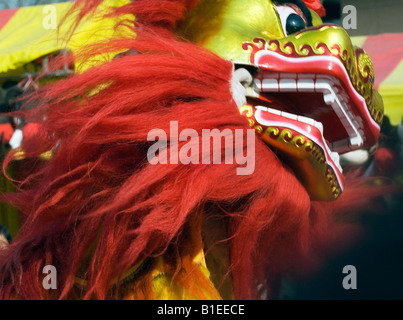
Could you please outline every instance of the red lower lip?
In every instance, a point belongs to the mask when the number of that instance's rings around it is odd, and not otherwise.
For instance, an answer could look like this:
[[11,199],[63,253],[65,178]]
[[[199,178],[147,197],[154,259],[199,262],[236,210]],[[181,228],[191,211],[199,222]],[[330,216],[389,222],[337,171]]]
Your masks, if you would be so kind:
[[[285,112],[277,111],[282,114],[276,114],[263,110],[267,107],[278,110],[284,110],[286,106],[284,102],[273,96],[265,96],[260,100],[249,100],[250,104],[255,106],[256,108],[255,118],[259,124],[268,127],[285,128],[290,129],[298,134],[303,136],[308,140],[312,141],[316,145],[323,151],[324,159],[335,174],[338,180],[341,189],[343,189],[343,179],[341,170],[338,164],[335,163],[332,157],[331,152],[325,139],[324,136],[318,128],[314,125],[300,121],[302,116],[290,115],[284,116]],[[264,107],[259,107],[263,101],[264,103]],[[296,119],[289,118],[291,117]]]
[[[273,109],[269,107],[258,105],[252,106],[252,102],[240,109],[241,113],[249,119],[249,123],[258,133],[262,140],[266,142],[270,148],[280,156],[288,165],[295,170],[295,173],[307,190],[312,200],[324,201],[333,200],[339,196],[344,187],[344,180],[338,158],[338,154],[331,151],[327,145],[322,133],[321,124],[312,119]],[[264,100],[266,105],[270,106],[273,101]]]

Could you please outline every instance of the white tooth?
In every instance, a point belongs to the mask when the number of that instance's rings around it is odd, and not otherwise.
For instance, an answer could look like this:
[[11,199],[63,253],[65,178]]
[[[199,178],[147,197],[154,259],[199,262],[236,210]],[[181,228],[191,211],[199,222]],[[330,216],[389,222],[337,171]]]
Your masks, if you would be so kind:
[[281,115],[281,111],[275,109],[269,108],[267,108],[268,113],[269,112],[280,116]]
[[324,94],[324,100],[326,104],[330,105],[336,101],[336,96],[333,91],[332,93]]
[[355,137],[350,139],[350,142],[351,146],[361,146],[363,144],[363,140],[361,136],[359,135],[358,135]]
[[323,134],[323,124],[320,122],[315,121],[315,127],[319,129],[322,134]]
[[297,83],[297,91],[302,92],[310,92],[314,91],[315,87],[315,84],[313,80],[309,79],[299,79]]
[[274,79],[264,79],[262,85],[262,89],[266,91],[278,92],[279,90],[279,88],[278,81]]
[[295,91],[297,90],[297,86],[296,81],[295,79],[281,79],[280,82],[280,89],[283,91]]
[[341,166],[340,163],[340,155],[336,152],[331,152],[330,154],[333,161],[336,166],[340,171],[341,172],[343,171]]
[[298,116],[298,121],[314,126],[315,124],[315,120],[311,118],[300,116]]
[[285,112],[282,112],[281,114],[282,116],[293,120],[297,120],[298,116],[296,115]]
[[256,109],[264,111],[267,111],[268,108],[263,106],[256,106]]
[[340,157],[338,153],[334,152],[332,152],[332,158],[333,160],[336,164],[339,163]]

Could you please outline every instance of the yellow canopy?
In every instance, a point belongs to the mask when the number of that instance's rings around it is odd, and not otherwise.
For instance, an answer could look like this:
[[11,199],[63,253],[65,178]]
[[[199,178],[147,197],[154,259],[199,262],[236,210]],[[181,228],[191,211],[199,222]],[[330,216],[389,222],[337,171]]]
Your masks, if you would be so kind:
[[90,19],[84,20],[78,27],[71,40],[66,43],[65,39],[66,35],[74,20],[74,14],[62,24],[58,33],[57,27],[68,11],[72,6],[73,2],[68,2],[49,5],[34,6],[0,11],[0,76],[18,73],[20,68],[26,64],[38,58],[61,49],[69,49],[73,52],[79,48],[88,45],[89,43],[112,37],[118,31],[114,31],[113,27],[117,22],[112,19],[107,19],[102,16],[107,12],[107,7],[116,6],[120,6],[130,2],[129,0],[105,0],[100,7],[96,14]]

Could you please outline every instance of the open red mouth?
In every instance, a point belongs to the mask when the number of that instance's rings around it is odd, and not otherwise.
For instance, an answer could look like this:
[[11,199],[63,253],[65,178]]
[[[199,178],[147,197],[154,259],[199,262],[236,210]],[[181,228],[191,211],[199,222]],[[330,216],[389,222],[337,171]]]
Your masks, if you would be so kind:
[[[325,136],[323,123],[314,119],[314,117],[307,117],[300,114],[288,112],[296,106],[285,99],[278,94],[270,94],[266,93],[260,94],[255,93],[255,96],[250,95],[248,99],[248,105],[253,106],[253,110],[249,112],[249,118],[257,131],[261,133],[261,138],[288,162],[293,168],[300,179],[307,188],[313,200],[332,200],[338,197],[342,193],[344,186],[343,170],[340,164],[340,157],[338,152],[332,149],[332,145]],[[305,97],[309,98],[313,107],[311,93]],[[319,100],[320,94],[315,97]],[[317,120],[321,117],[315,117]]]
[[[336,199],[343,189],[343,175],[339,160],[342,153],[373,146],[377,141],[383,114],[382,102],[376,101],[377,92],[373,88],[373,68],[369,58],[363,50],[353,47],[350,41],[343,44],[348,48],[344,52],[338,44],[328,47],[318,41],[312,47],[305,45],[298,46],[286,39],[274,40],[267,43],[261,39],[255,39],[253,43],[245,43],[244,48],[252,47],[251,62],[259,69],[254,81],[254,88],[248,89],[248,104],[254,107],[252,121],[268,134],[261,137],[280,154],[285,155],[314,199],[321,200]],[[332,26],[325,26],[318,30],[306,30],[295,36],[294,42],[300,41],[304,35],[312,41],[313,32],[344,37],[343,31]],[[290,143],[294,139],[304,140],[306,156],[302,156],[298,143]],[[273,127],[280,132],[287,131],[281,142],[273,133]],[[316,176],[316,180],[326,180],[328,185],[319,182],[315,188],[309,185],[315,181],[310,175]],[[310,164],[301,165],[301,159]],[[313,148],[316,155],[310,156]]]
[[268,128],[271,127],[282,129],[287,129],[294,133],[293,136],[300,135],[304,136],[306,141],[310,141],[315,145],[321,149],[321,153],[324,158],[319,161],[326,161],[340,178],[341,176],[342,170],[339,153],[332,148],[332,144],[325,138],[323,122],[313,119],[315,118],[300,115],[280,110],[285,110],[289,108],[281,108],[278,102],[279,100],[273,96],[270,104],[268,98],[264,107],[258,101],[262,102],[261,98],[258,100],[250,99],[249,102],[255,106],[256,111],[254,115],[257,122],[261,125]]
[[306,137],[320,148],[328,165],[332,168],[338,178],[341,190],[343,189],[342,170],[339,160],[342,153],[371,146],[376,142],[379,126],[370,116],[367,108],[364,99],[354,92],[354,88],[350,87],[358,104],[351,97],[350,93],[339,79],[333,76],[318,74],[283,73],[267,72],[263,70],[255,79],[255,94],[250,94],[250,103],[258,108],[254,117],[258,123],[267,127],[288,128]]
[[[286,99],[287,111],[313,118],[324,125],[325,134],[334,151],[341,153],[372,146],[378,138],[380,126],[372,117],[365,100],[354,88],[345,70],[335,58],[329,57],[319,57],[300,59],[291,59],[287,65],[287,71],[299,71],[294,73],[290,72],[285,73],[273,72],[273,56],[268,52],[257,61],[260,66],[267,66],[264,60],[270,59],[269,71],[262,70],[255,81],[257,91],[263,93],[276,93],[280,98],[283,93],[288,94],[281,99]],[[312,64],[322,70],[329,70],[329,74],[311,73],[301,73],[308,66],[312,72]],[[295,69],[290,68],[291,63]],[[284,69],[284,60],[282,66]]]

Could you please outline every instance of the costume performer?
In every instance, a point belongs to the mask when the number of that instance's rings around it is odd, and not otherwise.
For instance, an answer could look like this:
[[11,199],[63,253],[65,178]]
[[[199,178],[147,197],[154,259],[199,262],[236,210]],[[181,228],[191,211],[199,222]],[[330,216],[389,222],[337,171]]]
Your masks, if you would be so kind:
[[[87,49],[78,59],[82,61],[98,55],[124,52],[112,60],[40,89],[38,93],[45,103],[28,116],[42,128],[36,137],[22,142],[25,156],[34,158],[52,148],[54,157],[48,162],[38,162],[31,174],[19,186],[19,192],[6,196],[25,216],[24,224],[12,244],[1,253],[0,273],[1,297],[28,299],[163,299],[269,299],[278,297],[283,277],[313,270],[327,254],[343,249],[344,242],[357,234],[358,226],[341,222],[338,213],[354,212],[366,204],[372,188],[360,187],[344,179],[337,154],[375,144],[383,114],[382,103],[373,86],[373,67],[367,53],[353,46],[344,29],[333,25],[322,25],[320,17],[311,8],[324,12],[319,1],[222,0],[137,0],[111,10],[108,16],[127,17],[116,28],[126,28],[126,34]],[[231,149],[246,152],[251,143],[247,133],[254,129],[254,171],[250,174],[238,174],[241,167],[235,159],[225,162],[225,144],[208,149],[207,160],[212,160],[215,151],[221,151],[221,162],[206,161],[201,139],[172,137],[188,128],[200,138],[205,129],[242,133],[241,139],[235,139]],[[166,149],[160,148],[151,160],[147,156],[156,142],[149,139],[149,133],[157,128],[166,133]],[[43,268],[50,265],[57,269],[57,289],[44,289]],[[102,2],[77,0],[75,6],[81,20]],[[189,164],[176,161],[165,164],[162,157],[185,149]],[[177,124],[177,132],[172,129],[172,120]]]

